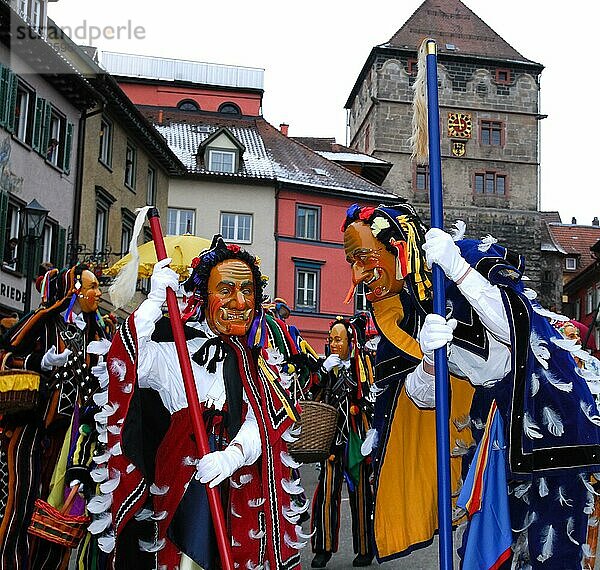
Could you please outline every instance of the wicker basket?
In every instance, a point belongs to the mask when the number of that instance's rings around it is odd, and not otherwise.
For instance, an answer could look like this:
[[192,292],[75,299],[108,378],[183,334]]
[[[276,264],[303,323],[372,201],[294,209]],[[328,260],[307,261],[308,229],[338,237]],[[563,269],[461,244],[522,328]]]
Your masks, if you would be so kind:
[[12,413],[34,409],[38,402],[38,398],[40,382],[40,375],[35,372],[24,370],[0,370],[0,414],[4,415]]
[[68,548],[76,548],[84,535],[90,522],[90,517],[83,515],[79,516],[71,515],[67,513],[71,506],[77,491],[77,487],[73,487],[63,507],[60,511],[45,501],[38,499],[36,500],[30,524],[28,528],[28,533]]
[[338,412],[333,406],[320,402],[307,400],[300,402],[302,409],[299,424],[302,429],[298,440],[288,445],[289,454],[297,461],[304,463],[312,463],[324,461],[329,455],[336,429]]

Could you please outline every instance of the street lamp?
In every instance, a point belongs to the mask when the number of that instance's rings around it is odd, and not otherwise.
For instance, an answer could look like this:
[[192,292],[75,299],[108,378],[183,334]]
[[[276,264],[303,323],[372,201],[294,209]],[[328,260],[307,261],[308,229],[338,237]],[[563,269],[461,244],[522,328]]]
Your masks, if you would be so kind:
[[33,263],[36,256],[34,248],[35,244],[42,236],[46,219],[49,211],[44,208],[34,199],[23,208],[24,214],[23,232],[27,245],[27,252],[26,283],[24,305],[24,313],[26,314],[30,311],[31,303],[32,282],[34,278],[34,270]]

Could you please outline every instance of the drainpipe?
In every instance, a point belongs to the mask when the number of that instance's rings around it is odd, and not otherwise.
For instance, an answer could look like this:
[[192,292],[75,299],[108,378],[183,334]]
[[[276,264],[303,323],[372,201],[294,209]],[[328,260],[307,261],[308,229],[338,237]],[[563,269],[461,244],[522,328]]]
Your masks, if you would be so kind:
[[70,244],[71,247],[68,253],[68,266],[71,267],[77,263],[75,245],[79,243],[81,210],[81,203],[83,187],[83,178],[84,156],[86,129],[86,121],[87,117],[85,109],[81,114],[78,126],[78,131],[76,173],[72,222],[72,228]]

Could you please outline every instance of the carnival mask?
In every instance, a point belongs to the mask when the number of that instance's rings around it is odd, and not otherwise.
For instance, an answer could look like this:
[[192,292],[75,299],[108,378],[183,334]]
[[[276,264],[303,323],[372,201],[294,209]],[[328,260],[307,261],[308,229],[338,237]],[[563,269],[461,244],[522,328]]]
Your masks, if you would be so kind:
[[81,275],[81,286],[77,293],[77,300],[82,312],[87,313],[93,313],[97,311],[102,294],[98,280],[92,272],[88,270],[84,270]]
[[341,323],[336,323],[331,329],[329,335],[329,345],[331,354],[337,354],[341,360],[347,360],[349,356],[349,345],[348,332],[345,326]]
[[398,294],[404,286],[404,280],[397,277],[396,257],[385,248],[373,235],[369,226],[362,222],[358,221],[350,224],[344,231],[344,246],[346,258],[352,269],[352,280],[355,287],[362,282],[367,289],[366,297],[370,302],[374,302]]
[[237,259],[227,259],[214,267],[211,271],[208,281],[208,297],[205,312],[206,320],[210,328],[214,333],[232,336],[241,336],[247,333],[253,320],[255,311],[255,288],[252,270],[245,262]]

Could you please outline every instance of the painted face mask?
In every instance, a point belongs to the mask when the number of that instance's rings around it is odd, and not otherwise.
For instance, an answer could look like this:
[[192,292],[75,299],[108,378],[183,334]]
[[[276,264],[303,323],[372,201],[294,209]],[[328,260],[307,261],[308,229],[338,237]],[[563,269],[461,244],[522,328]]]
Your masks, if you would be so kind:
[[329,345],[331,354],[336,354],[343,360],[347,360],[349,356],[349,342],[347,329],[343,324],[337,323],[331,329],[329,335]]
[[211,330],[216,333],[231,336],[241,336],[247,333],[253,320],[255,311],[255,289],[252,270],[245,262],[235,259],[228,259],[215,266],[211,271],[208,283],[208,296],[206,310],[206,320]]
[[404,280],[397,278],[396,259],[381,243],[376,240],[371,231],[370,227],[362,222],[358,221],[348,225],[344,232],[344,245],[346,258],[352,269],[352,282],[355,287],[361,283],[367,288],[366,297],[370,302],[374,302],[398,294],[404,286]]
[[84,270],[81,275],[81,287],[77,294],[77,299],[82,312],[87,313],[92,313],[97,311],[102,294],[98,281],[94,274],[88,270]]

